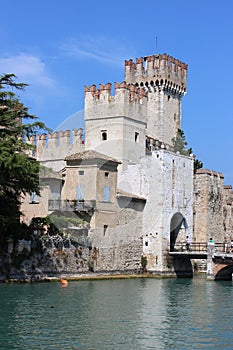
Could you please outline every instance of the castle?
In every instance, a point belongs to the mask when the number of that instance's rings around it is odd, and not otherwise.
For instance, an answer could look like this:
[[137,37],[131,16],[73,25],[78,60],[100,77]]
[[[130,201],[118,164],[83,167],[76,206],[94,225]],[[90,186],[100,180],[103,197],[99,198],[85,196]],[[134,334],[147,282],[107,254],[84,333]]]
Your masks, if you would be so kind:
[[124,82],[114,83],[114,91],[111,83],[90,86],[84,88],[85,143],[82,129],[63,131],[39,135],[29,141],[36,146],[34,156],[45,166],[54,170],[44,172],[41,178],[41,198],[32,195],[24,198],[22,205],[25,221],[30,222],[31,218],[37,216],[46,216],[54,212],[69,211],[89,219],[88,240],[95,252],[94,271],[132,271],[139,270],[141,266],[141,258],[145,257],[147,261],[147,270],[153,273],[165,274],[169,271],[168,252],[175,249],[176,243],[185,242],[187,235],[191,241],[205,242],[211,237],[218,241],[233,239],[233,194],[231,186],[224,186],[223,174],[205,169],[199,169],[194,176],[194,155],[187,156],[174,152],[172,141],[181,127],[182,115],[182,99],[186,92],[187,73],[188,65],[165,54],[159,54],[131,60],[126,60]]

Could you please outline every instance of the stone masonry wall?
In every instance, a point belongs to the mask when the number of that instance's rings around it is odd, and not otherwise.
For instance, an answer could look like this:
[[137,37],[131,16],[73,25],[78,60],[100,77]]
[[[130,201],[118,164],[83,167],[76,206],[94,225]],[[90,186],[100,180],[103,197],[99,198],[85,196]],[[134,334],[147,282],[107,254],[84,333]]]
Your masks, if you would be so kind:
[[35,146],[35,149],[32,153],[33,156],[45,166],[51,168],[55,171],[60,171],[65,165],[65,157],[74,153],[84,150],[84,145],[82,139],[83,131],[80,127],[80,129],[70,131],[70,130],[56,132],[48,134],[40,134],[35,137],[31,138],[28,142]]
[[[116,218],[116,223],[115,227],[111,227],[110,224],[106,227],[97,227],[92,231],[89,232],[89,237],[95,250],[96,248],[96,255],[94,267],[95,271],[137,271],[141,268],[142,245],[142,216],[144,205],[144,201],[125,197],[120,197],[117,201],[118,206],[115,214]],[[102,221],[106,223],[108,220]]]
[[189,157],[179,155],[169,151],[160,149],[162,150],[153,151],[152,155],[141,158],[140,163],[129,165],[125,171],[119,171],[118,188],[123,190],[145,198],[146,202],[143,212],[142,226],[143,248],[143,253],[148,257],[148,269],[160,272],[167,269],[167,263],[164,258],[167,252],[170,248],[170,241],[171,221],[174,215],[178,213],[181,217],[185,219],[185,229],[182,228],[182,234],[184,241],[187,234],[192,240],[193,218],[192,206],[193,200],[193,159]]
[[194,239],[199,242],[201,241],[206,242],[211,238],[213,238],[215,242],[223,242],[224,238],[223,213],[224,187],[223,183],[224,179],[222,174],[217,172],[211,171],[207,169],[198,169],[196,174],[194,178]]
[[228,185],[224,186],[223,208],[223,221],[224,233],[225,237],[228,242],[233,239],[233,195],[232,186],[230,185],[226,186]]
[[93,262],[92,258],[93,254],[89,244],[88,238],[84,239],[82,238],[81,244],[78,240],[67,237],[63,239],[60,235],[52,236],[43,235],[43,236],[37,238],[35,237],[30,240],[21,240],[14,244],[9,242],[8,253],[3,256],[0,256],[0,280],[9,279],[24,280],[38,280],[45,279],[50,277],[73,276],[77,274],[90,272],[92,270]]

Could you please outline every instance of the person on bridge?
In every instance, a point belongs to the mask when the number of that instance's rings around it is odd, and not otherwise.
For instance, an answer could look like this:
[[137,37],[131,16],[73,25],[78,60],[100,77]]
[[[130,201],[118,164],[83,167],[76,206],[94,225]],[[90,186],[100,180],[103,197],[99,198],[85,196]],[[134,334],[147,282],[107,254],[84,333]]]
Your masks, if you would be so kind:
[[231,238],[231,252],[233,252],[233,240]]
[[186,248],[189,252],[191,249],[191,241],[189,237],[190,236],[186,236]]

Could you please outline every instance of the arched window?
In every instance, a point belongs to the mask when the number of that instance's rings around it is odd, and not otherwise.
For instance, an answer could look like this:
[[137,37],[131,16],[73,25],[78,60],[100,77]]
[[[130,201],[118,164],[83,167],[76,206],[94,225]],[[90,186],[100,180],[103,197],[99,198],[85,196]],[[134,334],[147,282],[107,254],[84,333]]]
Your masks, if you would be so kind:
[[106,130],[102,130],[101,133],[102,141],[106,141],[107,139],[107,131]]

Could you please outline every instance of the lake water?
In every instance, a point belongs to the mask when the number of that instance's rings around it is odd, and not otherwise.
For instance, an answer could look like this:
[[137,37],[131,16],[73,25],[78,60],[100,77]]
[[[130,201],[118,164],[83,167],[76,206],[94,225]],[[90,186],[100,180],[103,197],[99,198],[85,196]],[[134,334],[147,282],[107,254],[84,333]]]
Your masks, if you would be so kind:
[[233,314],[232,310],[233,296],[233,282],[207,281],[201,278],[187,279],[142,279],[86,281],[69,282],[68,287],[64,289],[59,282],[31,284],[0,284],[0,350],[27,349],[46,349],[100,349],[125,350],[138,349],[233,349]]

